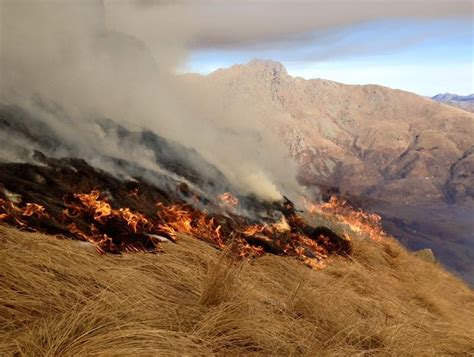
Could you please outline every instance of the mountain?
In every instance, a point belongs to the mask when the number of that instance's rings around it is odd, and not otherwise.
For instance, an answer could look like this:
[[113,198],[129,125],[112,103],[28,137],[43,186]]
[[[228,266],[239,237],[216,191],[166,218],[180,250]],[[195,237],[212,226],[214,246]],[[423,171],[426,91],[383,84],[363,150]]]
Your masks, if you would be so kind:
[[[22,162],[41,166],[31,168],[30,182],[19,185],[19,179],[26,169],[22,164],[2,166],[2,181],[7,191],[18,193],[18,187],[24,187],[22,194],[28,196],[42,189],[36,180],[58,187],[54,182],[56,170],[68,173],[73,184],[79,179],[77,166],[83,167],[87,191],[98,187],[110,193],[106,186],[89,179],[98,175],[92,168],[103,170],[124,180],[152,181],[164,192],[176,192],[176,199],[194,202],[196,197],[201,205],[206,206],[224,192],[234,192],[243,207],[249,209],[253,218],[265,216],[267,199],[260,200],[244,185],[261,184],[262,178],[253,171],[260,167],[246,166],[242,156],[254,155],[261,166],[268,165],[282,183],[289,182],[293,185],[296,172],[299,184],[291,199],[298,200],[300,193],[309,196],[319,195],[326,199],[332,195],[342,196],[355,206],[381,215],[385,229],[411,249],[431,248],[441,263],[474,284],[474,228],[472,218],[474,214],[474,151],[472,140],[474,133],[474,114],[410,93],[375,85],[355,86],[320,79],[308,80],[292,77],[279,62],[255,60],[247,64],[219,70],[206,76],[196,75],[180,76],[177,88],[183,104],[191,115],[195,108],[198,119],[192,134],[185,127],[177,129],[195,136],[212,148],[218,148],[229,163],[224,170],[195,147],[185,140],[177,142],[145,128],[136,127],[116,118],[87,117],[76,121],[56,105],[40,101],[28,109],[10,105],[0,105],[0,138],[5,147],[0,153],[0,161]],[[58,210],[64,205],[62,191],[58,190],[52,207],[50,198],[44,200],[46,207]],[[228,146],[244,154],[228,156]],[[253,178],[243,185],[235,179],[246,176]],[[70,163],[67,159],[84,159],[90,166],[78,162]],[[227,175],[229,166],[233,168],[232,183]],[[45,163],[52,172],[43,172]],[[211,136],[205,131],[213,127]]]
[[474,101],[474,93],[466,96],[463,96],[455,94],[447,93],[441,93],[431,97],[433,100],[441,102],[454,101],[459,101],[470,102]]
[[474,276],[472,260],[474,256],[474,229],[472,221],[474,201],[474,148],[472,139],[474,135],[474,115],[463,110],[440,104],[412,93],[376,85],[348,85],[321,79],[308,80],[290,76],[281,64],[271,61],[254,60],[246,64],[218,70],[206,76],[184,75],[182,80],[195,88],[194,95],[216,112],[222,126],[230,126],[230,122],[238,120],[242,126],[257,128],[261,137],[272,131],[284,142],[299,165],[299,180],[310,189],[319,189],[357,197],[365,208],[375,209],[382,214],[389,230],[411,248],[431,247],[442,257],[442,262],[467,278]]
[[472,205],[474,197],[474,187],[470,175],[474,166],[472,137],[474,133],[474,115],[458,109],[439,105],[418,95],[375,85],[348,85],[320,79],[308,80],[291,77],[282,65],[276,62],[254,60],[247,64],[219,70],[206,76],[184,77],[196,85],[196,91],[206,92],[206,96],[212,100],[223,121],[238,117],[260,129],[263,136],[268,129],[278,133],[300,165],[300,178],[303,183],[333,186],[344,192],[406,204],[453,202]]
[[462,96],[454,94],[448,93],[438,94],[430,98],[434,100],[434,101],[446,104],[463,109],[470,112],[474,112],[474,93],[466,96]]

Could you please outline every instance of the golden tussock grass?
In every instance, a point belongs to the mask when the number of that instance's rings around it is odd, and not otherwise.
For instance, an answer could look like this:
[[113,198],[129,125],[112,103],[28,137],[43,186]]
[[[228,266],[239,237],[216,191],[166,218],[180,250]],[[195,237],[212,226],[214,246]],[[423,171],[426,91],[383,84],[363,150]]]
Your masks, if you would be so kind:
[[356,241],[353,259],[336,258],[327,269],[314,271],[289,258],[266,256],[250,262],[236,262],[202,242],[184,237],[176,244],[165,244],[165,253],[156,255],[139,253],[120,256],[101,256],[77,242],[57,239],[39,234],[31,234],[0,226],[0,355],[54,356],[101,355],[191,355],[233,354],[328,355],[369,354],[414,356],[474,354],[474,292],[435,264],[424,261],[408,253],[393,240],[376,243],[368,241]]

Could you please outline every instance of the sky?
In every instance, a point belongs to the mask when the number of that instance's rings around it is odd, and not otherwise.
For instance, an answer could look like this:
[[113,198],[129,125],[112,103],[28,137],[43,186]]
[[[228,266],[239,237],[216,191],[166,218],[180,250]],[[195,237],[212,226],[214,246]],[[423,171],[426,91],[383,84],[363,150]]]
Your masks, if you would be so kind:
[[350,84],[378,84],[394,88],[406,90],[426,96],[447,92],[466,95],[474,92],[474,25],[471,18],[444,18],[446,19],[412,20],[406,19],[400,20],[373,21],[355,25],[332,32],[312,33],[310,41],[296,42],[287,41],[275,44],[262,43],[243,50],[228,48],[214,49],[210,48],[193,51],[183,68],[184,71],[205,74],[222,67],[228,67],[237,63],[245,63],[254,58],[271,59],[282,62],[290,75],[306,78],[322,78]]

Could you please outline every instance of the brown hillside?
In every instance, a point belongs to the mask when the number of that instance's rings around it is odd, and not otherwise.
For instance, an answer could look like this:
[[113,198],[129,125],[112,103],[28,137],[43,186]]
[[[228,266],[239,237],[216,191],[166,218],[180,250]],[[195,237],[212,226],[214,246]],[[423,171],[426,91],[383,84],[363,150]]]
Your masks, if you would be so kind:
[[308,80],[291,77],[279,62],[254,60],[245,65],[238,65],[211,73],[207,76],[185,76],[183,80],[196,86],[196,97],[206,97],[201,100],[217,115],[220,125],[226,126],[226,119],[235,126],[235,121],[244,127],[255,128],[264,136],[269,130],[280,134],[300,164],[302,178],[308,184],[325,184],[338,187],[344,192],[407,204],[450,202],[473,203],[474,191],[472,176],[474,169],[473,143],[474,131],[474,114],[433,101],[411,93],[375,85],[348,85],[320,79]]
[[311,188],[317,187],[355,197],[364,208],[382,215],[385,229],[411,249],[431,248],[443,264],[474,285],[474,224],[472,219],[474,212],[474,114],[407,92],[374,85],[349,85],[321,79],[307,80],[290,76],[279,62],[255,60],[247,64],[218,70],[206,76],[185,75],[182,80],[194,87],[193,95],[200,104],[204,104],[215,119],[216,123],[224,128],[234,128],[240,124],[243,133],[264,137],[272,133],[284,142],[298,163],[300,180]]

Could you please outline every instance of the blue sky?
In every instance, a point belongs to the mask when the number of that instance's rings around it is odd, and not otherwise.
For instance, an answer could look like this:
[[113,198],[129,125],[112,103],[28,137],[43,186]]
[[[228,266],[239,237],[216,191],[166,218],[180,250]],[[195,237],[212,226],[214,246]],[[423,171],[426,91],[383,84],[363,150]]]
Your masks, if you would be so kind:
[[362,24],[335,31],[322,33],[314,33],[309,40],[294,42],[288,41],[270,44],[257,44],[248,49],[214,50],[210,49],[192,53],[185,67],[185,71],[208,73],[218,68],[230,66],[237,63],[245,63],[254,58],[274,59],[283,63],[291,75],[307,78],[321,78],[354,84],[374,83],[410,91],[423,95],[431,96],[442,92],[469,94],[474,92],[474,24],[469,20],[444,20],[433,21],[407,21],[381,21]]

